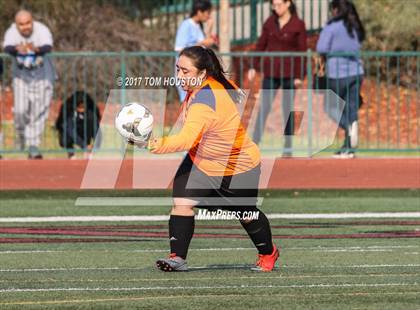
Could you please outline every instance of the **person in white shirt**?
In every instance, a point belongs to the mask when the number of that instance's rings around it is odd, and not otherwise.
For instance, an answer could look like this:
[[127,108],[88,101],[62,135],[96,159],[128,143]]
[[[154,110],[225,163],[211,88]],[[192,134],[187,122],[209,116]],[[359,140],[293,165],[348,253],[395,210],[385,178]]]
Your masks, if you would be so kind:
[[[212,35],[213,20],[211,18],[212,5],[210,0],[194,0],[191,11],[190,18],[184,20],[179,27],[177,31],[174,50],[179,53],[184,48],[197,45],[205,47],[210,47],[218,43],[215,35]],[[185,100],[186,92],[179,85],[178,90],[181,103]],[[205,32],[203,23],[206,23],[207,28]]]
[[3,47],[5,52],[13,56],[14,60],[13,65],[14,116],[17,141],[18,146],[22,150],[28,147],[29,159],[42,159],[42,155],[39,150],[41,139],[49,112],[49,108],[53,93],[53,82],[55,78],[55,71],[51,60],[44,56],[51,51],[53,46],[53,38],[51,33],[47,26],[38,21],[34,21],[31,12],[24,10],[19,10],[15,16],[15,22],[7,30],[4,36]]

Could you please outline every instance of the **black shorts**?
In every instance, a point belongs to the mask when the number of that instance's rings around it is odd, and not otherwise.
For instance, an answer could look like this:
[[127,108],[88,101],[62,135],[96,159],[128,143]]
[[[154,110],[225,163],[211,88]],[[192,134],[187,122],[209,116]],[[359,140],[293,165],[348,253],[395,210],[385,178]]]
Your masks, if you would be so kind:
[[197,168],[194,164],[189,155],[187,155],[182,162],[176,173],[173,184],[173,192],[172,196],[175,198],[185,198],[200,201],[196,207],[212,210],[220,209],[234,211],[255,210],[257,202],[259,178],[261,171],[259,165],[249,171],[230,176],[209,176]]

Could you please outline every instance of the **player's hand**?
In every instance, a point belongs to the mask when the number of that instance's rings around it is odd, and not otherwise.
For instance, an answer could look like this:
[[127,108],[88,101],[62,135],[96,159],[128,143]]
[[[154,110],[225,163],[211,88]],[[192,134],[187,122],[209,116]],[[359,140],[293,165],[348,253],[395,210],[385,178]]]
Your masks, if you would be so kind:
[[252,68],[253,69],[249,69],[248,72],[247,77],[248,75],[248,80],[250,81],[254,80],[254,79],[256,75],[256,70]]
[[154,153],[154,151],[158,148],[160,144],[160,140],[156,138],[152,138],[148,141],[148,145],[147,147],[150,152]]
[[127,139],[127,143],[130,145],[134,145],[138,147],[139,148],[146,148],[148,144],[148,141],[136,139],[136,137],[134,137],[134,134]]
[[294,79],[294,84],[295,88],[301,88],[303,84],[302,80],[300,79]]

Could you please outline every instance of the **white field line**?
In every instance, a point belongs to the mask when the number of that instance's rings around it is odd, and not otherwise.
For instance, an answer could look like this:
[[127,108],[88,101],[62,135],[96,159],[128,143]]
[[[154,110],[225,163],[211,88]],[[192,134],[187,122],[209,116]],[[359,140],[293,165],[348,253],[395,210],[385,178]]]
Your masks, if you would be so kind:
[[318,266],[303,266],[305,265],[297,266],[292,265],[290,266],[281,266],[281,268],[306,268],[304,267],[317,268],[325,269],[332,268],[388,268],[397,267],[395,268],[406,267],[410,268],[413,267],[420,267],[420,264],[379,264],[375,265],[341,265],[343,266],[338,265],[334,265],[328,266],[324,265]]
[[225,285],[203,286],[159,286],[151,287],[147,286],[141,287],[109,287],[111,288],[91,287],[49,288],[36,289],[14,288],[0,289],[0,293],[32,292],[46,292],[69,291],[142,291],[165,290],[185,290],[192,289],[190,290],[215,289],[257,289],[280,288],[338,288],[370,287],[381,287],[404,286],[416,286],[420,285],[419,283],[415,282],[413,283],[373,283],[375,284],[357,283],[331,284],[319,284],[297,285]]
[[[59,250],[21,250],[7,250],[3,251],[0,251],[0,254],[28,254],[45,253],[60,253],[65,252],[67,251]],[[74,253],[75,251],[68,250],[68,252],[70,252]]]
[[365,249],[353,250],[342,249],[338,250],[315,250],[315,252],[324,252],[322,253],[329,252],[333,253],[342,252],[347,252],[345,253],[352,252],[392,252],[395,250],[391,249]]
[[[4,217],[0,218],[0,223],[13,223],[18,222],[25,223],[34,222],[32,223],[53,222],[121,222],[166,221],[170,218],[166,215],[144,215],[142,216],[57,216],[35,217]],[[268,219],[349,219],[360,218],[364,219],[369,218],[420,218],[420,212],[361,212],[359,213],[304,213],[300,214],[286,213],[275,213],[267,214]]]
[[369,246],[351,246],[347,247],[343,246],[335,247],[325,247],[321,246],[313,247],[287,247],[284,249],[293,250],[327,250],[336,249],[341,250],[339,249],[348,250],[353,250],[374,249],[393,249],[414,248],[419,248],[420,246],[420,245],[413,245],[397,246],[377,245],[373,245]]
[[[168,300],[181,299],[185,298],[185,295],[179,294],[178,295],[156,296],[134,297],[110,298],[82,299],[49,300],[39,301],[27,301],[5,302],[0,302],[0,305],[29,305],[64,304],[82,304],[93,303],[116,302],[128,301],[129,302],[151,300]],[[343,292],[339,293],[299,293],[293,294],[289,293],[261,294],[257,296],[261,298],[266,297],[277,298],[288,297],[299,298],[303,296],[307,297],[311,296],[316,297],[329,295],[327,296],[368,296],[377,295],[381,296],[400,295],[406,296],[407,295],[419,294],[420,292],[416,291],[410,291],[404,292],[398,291],[384,292],[381,291],[377,292],[353,292],[347,293]],[[234,294],[226,294],[220,295],[216,294],[207,294],[201,295],[199,294],[189,295],[188,298],[194,298],[204,300],[211,298],[220,299],[221,295],[223,298],[244,298],[244,296],[249,297],[249,293],[236,293]],[[353,308],[357,310],[362,308]]]
[[[293,279],[307,279],[338,278],[336,279],[345,278],[347,279],[352,278],[360,278],[365,277],[369,278],[374,277],[378,278],[399,277],[419,277],[419,273],[384,273],[380,274],[376,273],[367,273],[363,274],[342,274],[310,275],[287,275],[269,276],[262,274],[259,276],[229,276],[229,280],[252,279],[276,279],[280,280]],[[55,279],[49,277],[45,279],[31,280],[14,279],[16,280],[0,280],[1,283],[12,283],[16,282],[20,284],[25,283],[58,283],[56,282],[65,283],[112,283],[116,281],[115,279],[102,279],[104,278],[96,279]],[[178,282],[179,278],[168,278],[126,278],[120,281],[122,282]],[[201,281],[212,280],[214,281],[227,279],[224,277],[200,277],[198,278],[182,278],[182,281]]]
[[[282,247],[282,251],[304,251],[327,252],[368,252],[397,251],[401,249],[407,249],[420,248],[420,246],[414,245],[408,245],[406,246],[379,246],[351,247],[287,247]],[[8,250],[0,251],[0,254],[26,254],[49,253],[64,253],[69,252],[73,253],[92,252],[108,252],[117,253],[121,252],[128,253],[167,253],[168,249],[150,249],[128,250],[119,250],[97,249],[82,250],[77,250]],[[189,251],[255,251],[255,248],[250,247],[246,248],[242,247],[236,247],[234,248],[195,248],[189,249]],[[419,252],[405,252],[406,255],[408,253],[413,254]]]
[[134,221],[138,222],[147,221],[167,221],[170,217],[166,215],[151,215],[149,216],[59,216],[37,217],[12,217],[0,218],[0,223],[15,223],[13,222],[27,223],[34,222],[32,223],[55,222],[117,222],[129,222]]
[[[132,250],[107,250],[99,249],[97,250],[43,250],[33,250],[35,251],[27,250],[19,250],[13,251],[15,250],[0,251],[0,254],[18,254],[41,253],[56,253],[69,252],[73,253],[78,252],[76,253],[83,252],[110,252],[117,253],[115,252],[144,253],[168,253],[168,249],[154,249]],[[227,251],[250,250],[255,250],[255,248],[207,248],[189,249],[189,251]]]
[[334,246],[328,247],[321,246],[313,247],[284,247],[283,249],[289,250],[293,250],[297,251],[302,250],[308,250],[319,251],[326,250],[324,251],[337,250],[346,250],[350,251],[361,250],[365,250],[386,249],[395,249],[416,248],[420,248],[420,245],[412,245],[398,246],[376,245],[373,245],[369,246],[347,246],[349,247],[344,246],[332,247]]
[[[112,271],[135,270],[144,270],[149,268],[131,267],[70,267],[68,268],[30,268],[0,269],[0,272],[40,272],[63,271],[65,272],[70,271]],[[288,265],[280,266],[280,270],[281,269],[311,268],[323,269],[342,268],[394,268],[407,268],[420,267],[420,264],[379,264],[377,265],[329,265],[331,266],[325,265],[316,266],[304,265]],[[190,270],[195,270],[220,269],[249,268],[253,265],[227,265],[216,266],[201,266],[189,267]]]
[[[164,206],[173,206],[173,199],[169,197],[78,197],[75,202],[75,206],[80,207],[103,206],[115,206],[119,207],[124,206],[149,207]],[[235,205],[239,206],[250,205],[254,205],[256,203],[246,197],[233,197],[229,199],[229,203]],[[212,206],[217,206],[225,204],[227,202],[223,198],[211,197],[197,197],[196,200],[206,200],[207,205]],[[261,206],[264,200],[264,197],[257,197],[256,205]]]
[[[170,197],[115,197],[109,196],[107,197],[78,197],[75,202],[75,206],[80,207],[101,206],[105,207],[110,206],[116,206],[120,207],[125,206],[148,207],[155,206],[172,206],[174,200]],[[282,203],[286,200],[295,199],[290,197],[281,198],[261,197],[257,197],[257,201],[256,206],[262,206],[264,201],[272,203]],[[200,200],[205,199],[209,205],[217,205],[224,204],[226,201],[220,198],[197,197]],[[250,200],[245,197],[239,197],[235,198],[230,198],[229,203],[236,203],[242,206]],[[325,198],[308,198],[302,197],[299,199],[304,199],[325,200]],[[365,197],[365,199],[376,201],[377,197]],[[340,197],[329,197],[328,200],[340,200]],[[419,198],[416,197],[408,197],[407,199],[415,201]],[[398,197],[390,197],[386,199],[401,199]]]
[[271,219],[341,219],[364,218],[420,218],[420,212],[362,212],[358,213],[333,213],[295,214],[268,214],[267,217]]

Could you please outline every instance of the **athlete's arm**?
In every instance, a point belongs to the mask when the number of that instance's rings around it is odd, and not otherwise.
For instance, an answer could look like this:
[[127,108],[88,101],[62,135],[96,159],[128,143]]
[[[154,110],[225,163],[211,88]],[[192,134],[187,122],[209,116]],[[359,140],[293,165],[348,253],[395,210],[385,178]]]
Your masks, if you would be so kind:
[[200,142],[202,136],[208,129],[214,119],[214,111],[208,106],[204,104],[199,104],[195,103],[190,107],[183,127],[178,134],[151,140],[149,143],[149,148],[152,153],[158,154],[176,152],[191,150],[190,149]]

